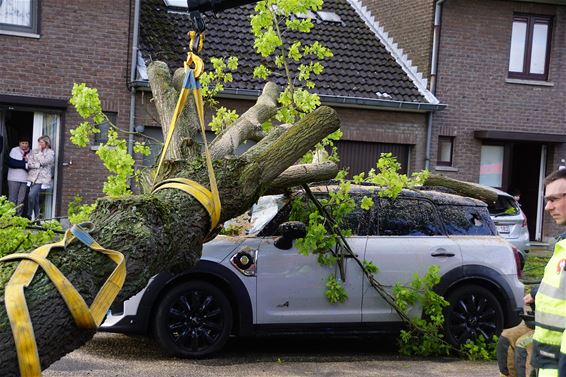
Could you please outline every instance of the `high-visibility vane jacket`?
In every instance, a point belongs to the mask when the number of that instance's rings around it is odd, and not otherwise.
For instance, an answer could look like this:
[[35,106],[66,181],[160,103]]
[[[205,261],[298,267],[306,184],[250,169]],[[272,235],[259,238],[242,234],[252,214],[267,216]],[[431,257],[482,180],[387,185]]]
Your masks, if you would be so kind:
[[556,243],[553,255],[546,266],[540,286],[536,295],[535,330],[533,337],[533,348],[532,365],[539,369],[539,376],[550,377],[566,377],[566,250],[566,240],[563,239]]

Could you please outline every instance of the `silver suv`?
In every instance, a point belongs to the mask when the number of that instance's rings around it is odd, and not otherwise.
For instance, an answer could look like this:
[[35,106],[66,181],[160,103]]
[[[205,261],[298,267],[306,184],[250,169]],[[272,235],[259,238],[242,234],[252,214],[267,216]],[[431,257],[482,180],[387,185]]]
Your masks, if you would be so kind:
[[527,224],[527,219],[520,206],[514,197],[503,191],[492,188],[497,194],[497,201],[489,205],[488,209],[497,229],[498,233],[518,248],[521,254],[522,261],[523,265],[530,247],[530,241],[529,232]]
[[[398,331],[404,326],[397,314],[370,286],[355,261],[346,258],[344,285],[349,297],[344,304],[330,304],[324,294],[327,275],[334,274],[338,280],[341,275],[337,268],[320,266],[315,256],[299,255],[293,241],[305,233],[289,226],[290,198],[283,196],[263,197],[252,211],[252,226],[249,235],[242,237],[220,236],[204,245],[202,257],[195,267],[179,274],[161,273],[152,278],[145,289],[124,303],[119,313],[111,313],[101,327],[103,331],[154,335],[166,353],[187,357],[203,356],[220,350],[231,335],[245,336],[267,334],[371,334]],[[357,209],[346,220],[353,234],[347,240],[354,253],[378,266],[377,280],[388,288],[397,283],[408,284],[416,274],[424,275],[432,264],[440,267],[441,280],[435,289],[451,303],[445,312],[445,336],[452,344],[460,344],[481,334],[488,338],[505,328],[517,324],[522,305],[523,285],[518,279],[518,257],[507,242],[498,236],[485,204],[476,200],[430,191],[405,191],[395,200],[381,198],[367,186],[352,186],[353,196],[373,195],[374,205],[369,211]],[[411,316],[421,316],[422,308],[415,306],[410,309]]]

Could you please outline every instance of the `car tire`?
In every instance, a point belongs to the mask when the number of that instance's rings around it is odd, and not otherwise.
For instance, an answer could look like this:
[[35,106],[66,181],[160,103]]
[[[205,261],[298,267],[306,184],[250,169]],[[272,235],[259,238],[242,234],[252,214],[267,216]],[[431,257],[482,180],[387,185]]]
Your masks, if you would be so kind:
[[444,311],[445,320],[444,329],[446,340],[451,344],[455,346],[465,344],[468,339],[476,339],[482,334],[487,341],[491,341],[494,335],[499,336],[503,328],[504,322],[504,316],[502,308],[497,298],[490,291],[483,287],[469,284],[461,286],[449,293],[446,298],[450,305]]
[[214,285],[204,281],[189,281],[176,286],[165,294],[156,311],[154,326],[154,335],[160,346],[166,354],[177,356],[194,358],[207,356],[221,349],[228,339],[232,329],[233,321],[233,312],[229,301],[224,293]]

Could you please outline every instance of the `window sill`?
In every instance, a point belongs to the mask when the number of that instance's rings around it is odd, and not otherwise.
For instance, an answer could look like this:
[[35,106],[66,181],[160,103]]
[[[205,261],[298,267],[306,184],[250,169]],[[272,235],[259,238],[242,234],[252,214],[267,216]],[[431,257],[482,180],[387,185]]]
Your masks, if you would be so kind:
[[538,86],[553,87],[554,83],[553,82],[534,80],[516,79],[510,78],[506,78],[505,83],[516,84],[525,85]]
[[458,172],[459,170],[458,168],[450,166],[436,166],[433,168],[437,171],[455,172]]
[[0,35],[8,35],[13,36],[30,38],[39,39],[41,35],[33,33],[29,32],[23,32],[4,30],[0,30]]

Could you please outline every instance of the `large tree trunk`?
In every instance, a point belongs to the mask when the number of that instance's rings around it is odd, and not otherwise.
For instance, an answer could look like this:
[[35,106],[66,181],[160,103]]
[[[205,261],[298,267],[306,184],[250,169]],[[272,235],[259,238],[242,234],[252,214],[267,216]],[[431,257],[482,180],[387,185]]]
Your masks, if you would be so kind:
[[[188,194],[174,189],[165,189],[153,194],[147,194],[118,199],[100,198],[92,218],[96,228],[92,235],[103,247],[120,251],[126,256],[127,275],[126,282],[117,300],[122,301],[143,288],[150,277],[161,271],[185,269],[195,264],[200,256],[202,244],[209,231],[209,217],[204,208]],[[264,139],[242,156],[237,157],[232,155],[237,143],[258,137],[257,126],[273,115],[278,91],[273,84],[269,84],[258,101],[234,128],[223,133],[213,144],[214,163],[222,205],[221,222],[245,212],[263,193],[268,191],[275,180],[324,137],[339,128],[339,121],[335,111],[323,106],[295,124],[275,128]],[[94,331],[77,328],[63,301],[44,273],[39,271],[25,294],[32,319],[43,370],[69,352],[81,346],[93,336]],[[73,243],[64,250],[53,250],[49,259],[65,274],[89,305],[114,266],[109,260],[78,243]],[[179,135],[159,178],[185,177],[207,185],[208,177],[204,161],[192,139],[197,126],[193,112],[185,111],[181,117]],[[16,265],[16,263],[0,265],[0,377],[19,376],[17,357],[4,304],[4,287]],[[153,93],[162,123],[168,125],[177,91],[165,64],[156,62],[150,65],[149,72]],[[312,180],[311,172],[318,179],[330,179],[337,172],[334,166],[323,166],[325,174],[321,174],[321,169],[311,168],[292,169],[281,178],[296,185]],[[280,190],[281,181],[275,185]]]

